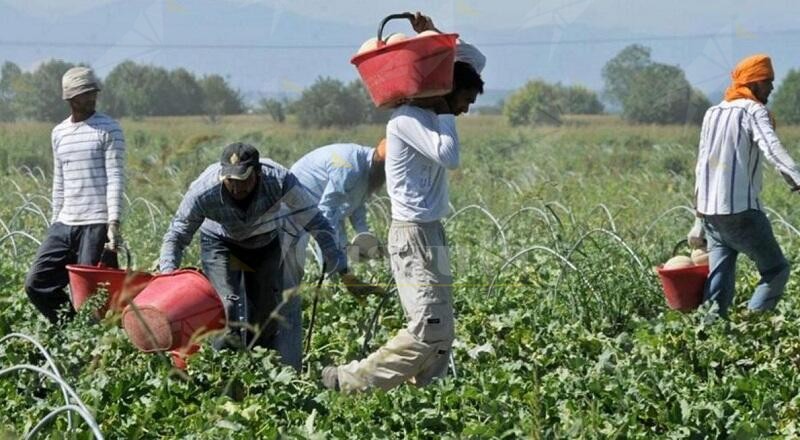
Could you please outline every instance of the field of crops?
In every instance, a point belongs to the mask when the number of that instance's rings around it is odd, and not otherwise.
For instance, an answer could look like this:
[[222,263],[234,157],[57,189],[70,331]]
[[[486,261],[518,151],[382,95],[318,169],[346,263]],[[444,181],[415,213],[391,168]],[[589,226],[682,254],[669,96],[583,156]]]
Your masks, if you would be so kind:
[[[512,128],[496,117],[461,117],[462,166],[450,175],[452,211],[446,222],[454,265],[457,324],[455,367],[448,379],[422,390],[406,385],[390,391],[348,397],[323,389],[318,379],[323,366],[356,358],[384,341],[404,323],[398,300],[391,296],[379,313],[373,337],[364,339],[381,299],[360,304],[336,285],[323,285],[314,337],[301,375],[280,366],[272,352],[230,353],[205,349],[192,359],[186,375],[172,368],[167,356],[138,353],[113,317],[96,324],[86,313],[59,331],[49,327],[27,302],[22,281],[50,217],[50,126],[43,124],[0,125],[0,337],[16,331],[36,338],[50,352],[63,378],[86,405],[106,438],[426,438],[431,437],[504,438],[739,438],[800,436],[800,288],[794,275],[775,314],[749,315],[742,308],[758,278],[750,261],[739,265],[736,305],[729,322],[707,322],[704,311],[687,315],[668,311],[652,267],[667,260],[694,220],[690,208],[698,127],[626,127],[610,117],[572,120],[555,128]],[[287,165],[314,147],[338,141],[374,144],[384,127],[364,126],[349,130],[303,130],[290,123],[280,125],[250,115],[209,124],[200,119],[123,120],[128,149],[127,219],[123,228],[137,268],[150,268],[157,256],[162,235],[187,186],[229,141],[242,140],[258,146],[263,154]],[[0,438],[22,436],[65,401],[59,387],[47,377],[14,366],[45,366],[44,358],[32,343],[15,337],[0,344]],[[764,198],[778,238],[791,262],[800,256],[799,201],[771,171],[766,171]],[[380,196],[370,204],[370,224],[384,236],[388,228],[388,200]],[[386,284],[390,278],[387,265],[372,263],[355,268],[362,277]],[[778,132],[795,158],[800,157],[800,129],[785,127]],[[70,423],[62,413],[41,431],[52,438],[61,438]],[[75,438],[91,438],[90,426],[73,414]],[[307,287],[303,318],[309,320],[313,287]],[[198,266],[196,240],[184,261]]]

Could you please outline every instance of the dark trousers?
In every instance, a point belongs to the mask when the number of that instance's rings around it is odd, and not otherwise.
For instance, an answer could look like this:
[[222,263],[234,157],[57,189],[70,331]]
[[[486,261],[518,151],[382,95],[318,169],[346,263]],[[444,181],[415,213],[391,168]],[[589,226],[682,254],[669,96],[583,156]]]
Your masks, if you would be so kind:
[[[26,277],[25,288],[27,295],[31,302],[52,324],[59,321],[58,310],[69,303],[69,297],[64,290],[69,281],[66,265],[73,264],[96,265],[100,259],[103,247],[107,239],[107,223],[77,226],[69,226],[58,222],[51,225],[44,240],[38,250],[34,261]],[[71,308],[67,308],[67,319],[75,314]]]
[[230,347],[235,348],[242,348],[252,344],[270,348],[277,348],[275,337],[279,323],[270,317],[282,300],[282,282],[280,240],[274,239],[266,246],[254,249],[247,249],[206,234],[201,233],[201,258],[204,271],[225,305],[229,329],[229,334],[219,340],[214,344],[216,348]]

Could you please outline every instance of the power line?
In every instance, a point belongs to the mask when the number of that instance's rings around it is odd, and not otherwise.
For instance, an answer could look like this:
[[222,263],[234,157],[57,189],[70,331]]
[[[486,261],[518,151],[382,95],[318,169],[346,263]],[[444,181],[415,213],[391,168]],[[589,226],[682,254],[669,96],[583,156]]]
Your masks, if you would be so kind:
[[[106,49],[119,48],[165,50],[308,50],[331,49],[352,49],[357,48],[358,44],[315,44],[311,45],[297,44],[186,44],[167,43],[159,44],[78,42],[6,40],[0,40],[0,46],[11,47],[47,47],[70,48],[95,48]],[[546,40],[493,42],[474,42],[477,47],[504,47],[605,44],[625,42],[672,41],[723,38],[733,38],[746,39],[762,37],[774,37],[800,34],[800,29],[788,29],[776,31],[751,33],[736,32],[724,33],[711,33],[633,37],[616,37],[589,39]]]

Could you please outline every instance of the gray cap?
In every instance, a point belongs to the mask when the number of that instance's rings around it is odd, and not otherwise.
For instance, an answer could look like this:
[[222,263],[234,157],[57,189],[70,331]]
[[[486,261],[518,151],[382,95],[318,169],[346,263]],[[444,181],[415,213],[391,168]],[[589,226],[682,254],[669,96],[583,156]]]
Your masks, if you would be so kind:
[[84,93],[92,91],[101,91],[92,69],[80,66],[69,69],[62,77],[62,99],[67,100]]

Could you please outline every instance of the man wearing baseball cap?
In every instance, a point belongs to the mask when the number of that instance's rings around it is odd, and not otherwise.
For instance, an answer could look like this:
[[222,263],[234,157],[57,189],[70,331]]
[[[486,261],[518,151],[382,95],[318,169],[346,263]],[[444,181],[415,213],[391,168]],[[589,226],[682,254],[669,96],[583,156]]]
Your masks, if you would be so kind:
[[[69,104],[71,115],[54,128],[51,137],[54,163],[52,197],[53,210],[51,224],[25,280],[25,290],[31,302],[49,321],[55,323],[74,314],[68,306],[69,298],[63,289],[68,283],[67,264],[96,265],[101,258],[104,246],[115,250],[121,242],[120,226],[124,179],[125,143],[121,127],[114,119],[95,111],[99,83],[90,68],[81,66],[69,69],[62,77],[62,98]],[[66,314],[58,314],[63,307]]]
[[283,299],[282,260],[278,231],[286,216],[313,236],[322,250],[326,274],[333,275],[347,273],[345,256],[336,244],[334,231],[318,209],[313,199],[290,171],[269,159],[261,159],[258,150],[250,145],[237,142],[225,147],[219,163],[212,164],[190,185],[164,237],[159,264],[162,272],[171,272],[180,266],[184,250],[199,228],[202,267],[225,305],[229,333],[215,342],[215,348],[244,348],[256,345],[278,349],[284,361],[290,363],[291,354],[283,350],[288,345],[280,342],[290,330],[279,325],[287,299]]

